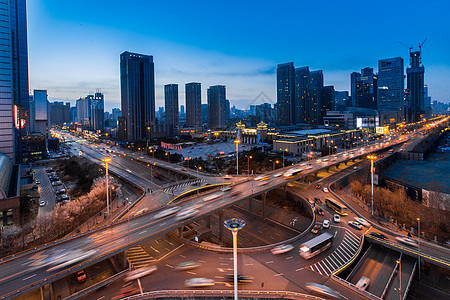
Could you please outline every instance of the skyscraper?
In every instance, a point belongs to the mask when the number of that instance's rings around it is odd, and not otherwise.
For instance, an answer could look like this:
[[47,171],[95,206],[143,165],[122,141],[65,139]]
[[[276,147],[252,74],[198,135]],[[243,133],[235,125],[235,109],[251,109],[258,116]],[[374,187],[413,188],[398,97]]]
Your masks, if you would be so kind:
[[210,86],[207,91],[208,111],[208,121],[210,129],[221,129],[226,127],[226,87],[222,85],[218,85],[214,86]]
[[153,56],[132,53],[126,51],[120,55],[121,104],[122,115],[121,126],[117,131],[124,131],[124,133],[119,135],[127,141],[134,141],[145,140],[151,137],[152,128],[155,124],[155,90],[154,67]]
[[20,159],[20,150],[16,154],[16,149],[20,149],[17,144],[21,142],[21,136],[26,134],[29,127],[28,68],[27,45],[26,0],[0,0],[2,11],[0,18],[2,25],[0,30],[2,37],[0,41],[0,67],[2,71],[0,75],[0,152],[8,156],[13,162]]
[[295,93],[294,89],[295,85],[295,71],[293,61],[288,63],[278,64],[277,69],[277,104],[278,124],[279,126],[292,125],[296,123],[295,116]]
[[421,51],[410,52],[410,67],[406,68],[407,78],[407,88],[410,94],[410,101],[409,106],[407,110],[408,118],[408,122],[416,122],[420,120],[424,117],[426,105],[425,106],[424,83],[424,67],[421,63]]
[[325,86],[322,88],[321,95],[321,123],[319,124],[323,124],[323,119],[326,115],[327,111],[334,111],[336,107],[335,102],[335,91],[334,86]]
[[322,70],[319,70],[310,72],[309,91],[309,98],[305,106],[305,114],[307,123],[315,125],[319,125],[323,123],[321,115],[321,100],[323,84],[323,75]]
[[353,72],[351,75],[352,99],[352,103],[354,107],[377,109],[377,77],[374,73],[372,68],[367,67],[363,69],[362,68],[361,73]]
[[400,57],[384,59],[378,61],[378,77],[377,84],[378,88],[377,95],[377,106],[380,113],[380,125],[403,121],[405,112],[404,101],[404,70],[403,59]]
[[178,97],[178,84],[168,84],[164,86],[165,108],[165,123],[168,128],[168,132],[170,136],[178,134],[179,120]]
[[201,97],[201,83],[192,82],[185,85],[185,91],[186,113],[186,126],[191,128],[195,128],[196,131],[200,130],[202,125],[202,120]]
[[309,93],[310,91],[309,87],[310,81],[310,74],[309,67],[305,67],[295,68],[295,123],[304,123],[308,121],[305,115],[306,106],[310,95]]
[[91,99],[91,107],[90,112],[91,110],[90,121],[90,130],[94,131],[95,132],[100,131],[104,131],[104,97],[103,93],[99,92],[96,92]]

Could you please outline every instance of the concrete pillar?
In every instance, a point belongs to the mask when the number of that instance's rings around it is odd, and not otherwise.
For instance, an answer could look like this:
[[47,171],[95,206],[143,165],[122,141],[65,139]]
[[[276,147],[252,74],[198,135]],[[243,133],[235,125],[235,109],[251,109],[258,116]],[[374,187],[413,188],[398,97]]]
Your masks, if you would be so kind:
[[209,230],[211,227],[211,215],[208,215],[206,218],[206,225]]
[[223,241],[223,227],[224,229],[223,220],[223,210],[218,212],[219,220],[219,237],[220,241]]
[[182,238],[183,238],[184,225],[178,228],[179,233],[178,231],[179,234],[179,237]]
[[267,193],[268,192],[262,194],[262,201],[263,199],[262,203],[263,207],[262,208],[262,216],[265,221],[266,215],[266,199]]
[[249,201],[249,212],[252,212],[253,210],[253,198],[250,198]]
[[287,195],[287,185],[288,184],[284,185],[284,199],[286,199]]

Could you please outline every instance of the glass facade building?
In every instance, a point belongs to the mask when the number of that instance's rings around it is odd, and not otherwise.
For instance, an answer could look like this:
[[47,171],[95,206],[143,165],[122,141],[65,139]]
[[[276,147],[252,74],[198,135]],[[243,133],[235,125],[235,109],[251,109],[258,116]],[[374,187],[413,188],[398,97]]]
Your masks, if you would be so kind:
[[283,126],[292,125],[296,123],[295,118],[295,90],[294,92],[295,84],[295,71],[293,61],[288,63],[278,64],[277,69],[277,122],[279,126]]
[[186,126],[191,128],[195,128],[196,131],[201,129],[202,125],[202,121],[201,98],[201,83],[192,82],[194,83],[187,83],[185,86],[186,115]]
[[[396,122],[401,122],[404,118],[405,109],[404,92],[404,66],[403,59],[400,57],[384,59],[378,61],[377,100],[377,107],[380,112],[390,112],[390,119],[395,119]],[[385,119],[380,121],[382,124],[386,123]],[[387,122],[391,124],[391,121]]]
[[214,86],[210,86],[207,91],[208,111],[208,123],[210,129],[222,129],[226,127],[226,87],[222,85],[218,85]]
[[406,71],[407,75],[407,88],[410,94],[408,108],[408,122],[416,122],[422,119],[425,115],[425,109],[427,106],[425,101],[424,78],[424,67],[421,63],[421,51],[415,51],[410,53],[410,67],[408,67]]
[[[120,71],[121,93],[121,98],[122,124],[126,127],[118,129],[126,131],[119,135],[129,142],[146,140],[151,137],[151,131],[154,131],[155,119],[155,88],[154,67],[153,56],[138,54],[129,52],[125,52],[120,55]],[[152,129],[148,130],[149,126]]]
[[165,122],[168,128],[168,132],[170,136],[178,134],[179,120],[179,112],[178,105],[179,107],[178,88],[178,84],[168,84],[164,86],[165,108]]

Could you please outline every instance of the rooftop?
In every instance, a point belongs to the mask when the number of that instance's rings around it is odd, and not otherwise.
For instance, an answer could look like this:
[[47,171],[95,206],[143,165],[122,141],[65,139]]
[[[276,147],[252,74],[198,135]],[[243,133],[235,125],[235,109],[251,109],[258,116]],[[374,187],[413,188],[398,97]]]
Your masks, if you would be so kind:
[[310,135],[326,134],[331,133],[331,130],[327,129],[307,129],[305,130],[301,130],[286,132],[286,134],[301,135],[307,136]]

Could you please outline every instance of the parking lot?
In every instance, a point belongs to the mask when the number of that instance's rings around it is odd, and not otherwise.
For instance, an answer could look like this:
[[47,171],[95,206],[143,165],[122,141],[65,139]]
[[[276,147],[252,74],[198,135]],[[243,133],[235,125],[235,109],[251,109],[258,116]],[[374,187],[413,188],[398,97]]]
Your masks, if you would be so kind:
[[38,216],[53,211],[57,202],[61,202],[65,199],[67,200],[70,198],[65,194],[66,190],[65,185],[60,181],[56,173],[47,171],[48,167],[41,166],[34,168],[35,180],[37,184],[40,197],[39,201],[40,205]]

